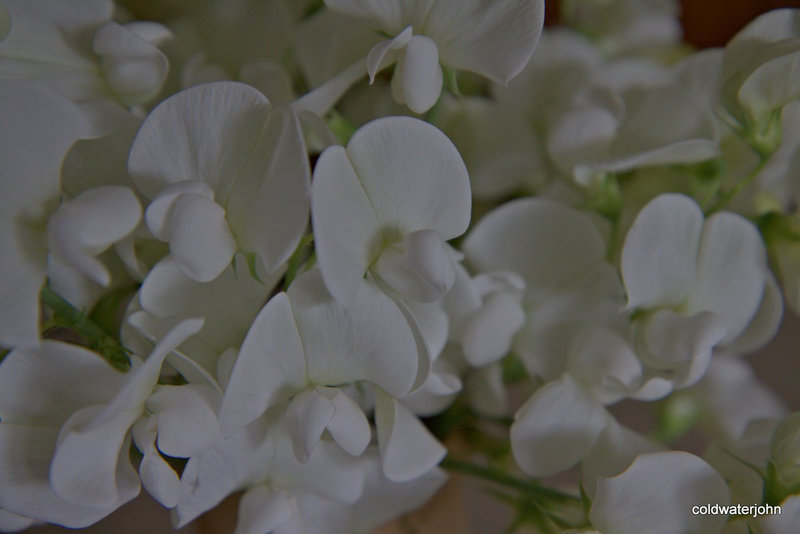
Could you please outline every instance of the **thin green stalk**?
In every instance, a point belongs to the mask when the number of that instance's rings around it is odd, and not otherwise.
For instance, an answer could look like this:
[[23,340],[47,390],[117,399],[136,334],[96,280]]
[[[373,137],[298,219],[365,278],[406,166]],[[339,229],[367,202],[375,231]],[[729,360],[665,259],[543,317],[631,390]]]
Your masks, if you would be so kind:
[[447,457],[439,465],[444,469],[452,472],[456,472],[497,483],[540,498],[556,502],[570,502],[581,503],[580,498],[557,490],[539,485],[538,483],[515,477],[493,468]]
[[48,286],[43,286],[40,295],[42,302],[55,312],[63,321],[63,326],[73,330],[87,339],[91,348],[100,353],[112,366],[121,371],[127,371],[130,366],[130,360],[126,350],[116,338],[111,335],[89,318],[84,311],[78,309]]
[[744,178],[735,184],[731,189],[726,192],[722,193],[718,200],[706,211],[706,216],[709,216],[725,207],[728,203],[741,193],[743,189],[750,185],[763,169],[769,160],[769,158],[762,156],[756,167]]

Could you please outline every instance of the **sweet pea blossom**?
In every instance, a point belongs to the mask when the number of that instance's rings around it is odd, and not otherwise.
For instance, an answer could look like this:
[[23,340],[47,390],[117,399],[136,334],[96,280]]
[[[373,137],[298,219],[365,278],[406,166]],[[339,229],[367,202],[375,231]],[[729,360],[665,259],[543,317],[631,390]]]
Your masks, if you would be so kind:
[[[542,28],[544,17],[544,1],[499,0],[480,1],[430,0],[419,2],[404,0],[393,2],[382,1],[326,0],[327,7],[338,12],[368,20],[373,28],[385,33],[390,38],[373,46],[366,58],[366,71],[372,81],[379,70],[396,63],[392,84],[392,94],[397,102],[406,104],[414,112],[423,113],[432,107],[440,96],[443,83],[442,67],[472,71],[505,84],[522,69],[529,59]],[[359,61],[296,103],[299,108],[323,113],[364,73],[364,64]]]
[[400,481],[410,480],[427,472],[438,463],[445,451],[409,410],[395,400],[408,394],[416,380],[419,363],[416,340],[403,314],[394,302],[371,283],[362,282],[350,307],[345,309],[326,290],[320,271],[314,270],[304,274],[294,281],[287,293],[278,293],[260,312],[243,343],[231,373],[220,414],[223,432],[228,437],[273,407],[282,406],[295,457],[301,462],[307,462],[327,431],[340,448],[354,457],[361,455],[371,440],[371,428],[364,412],[342,387],[352,383],[361,382],[375,386],[375,418],[384,471],[389,479]]
[[469,223],[471,202],[468,177],[463,161],[450,141],[436,128],[419,120],[401,117],[390,117],[371,122],[357,131],[346,147],[329,147],[320,157],[315,168],[312,192],[312,216],[318,262],[326,285],[335,298],[345,304],[352,302],[361,280],[367,273],[402,298],[429,303],[441,297],[455,282],[453,253],[445,241],[463,234]]
[[139,480],[128,458],[130,439],[128,431],[144,413],[146,401],[155,387],[163,360],[174,348],[201,327],[202,321],[192,320],[179,324],[153,350],[146,360],[136,362],[130,372],[123,374],[113,369],[98,355],[80,347],[54,341],[43,341],[39,348],[14,349],[0,365],[0,467],[0,507],[15,514],[76,528],[88,526],[136,496],[139,491]]
[[9,22],[9,32],[0,39],[0,60],[3,64],[0,79],[24,79],[40,82],[59,92],[78,104],[92,125],[94,135],[108,133],[127,120],[125,109],[143,104],[153,98],[159,91],[167,75],[168,60],[156,46],[169,38],[170,33],[164,26],[150,22],[135,22],[122,25],[111,21],[113,6],[110,0],[79,0],[67,6],[45,1],[2,0]]
[[[772,336],[778,316],[769,313],[764,325],[756,321],[763,301],[768,308],[775,300],[764,298],[770,275],[766,262],[766,250],[757,229],[741,216],[726,212],[717,213],[706,219],[696,202],[682,195],[665,194],[657,197],[641,210],[626,237],[621,258],[621,271],[627,294],[629,308],[640,313],[634,325],[636,353],[654,372],[651,391],[658,396],[673,386],[681,387],[695,383],[706,372],[714,347],[733,345],[741,336],[750,335],[763,339]],[[757,332],[747,330],[752,321]]]
[[267,276],[282,265],[295,249],[307,225],[309,168],[305,147],[296,116],[287,108],[272,108],[268,100],[257,90],[237,82],[218,82],[184,90],[161,103],[145,120],[132,146],[128,162],[129,172],[140,191],[151,200],[144,215],[148,228],[155,237],[169,243],[171,255],[189,277],[201,282],[212,281],[228,266],[237,250],[253,255],[257,273]]
[[797,21],[800,16],[800,9],[781,9],[765,13],[742,29],[726,46],[722,68],[721,103],[725,118],[736,127],[758,152],[765,155],[772,153],[780,143],[781,111],[784,106],[800,96],[800,78],[797,74],[797,64],[800,59],[800,34]]
[[0,153],[5,163],[0,179],[4,193],[1,200],[0,235],[2,242],[2,271],[4,275],[0,283],[6,302],[2,307],[0,325],[0,344],[8,346],[37,344],[39,337],[38,327],[39,313],[38,296],[47,274],[48,254],[79,276],[87,277],[99,285],[107,287],[111,281],[109,271],[95,256],[130,234],[138,224],[141,217],[141,209],[137,198],[129,188],[111,185],[92,188],[69,200],[60,198],[60,166],[66,150],[89,130],[87,122],[74,104],[45,87],[25,82],[0,82],[0,106],[4,118],[0,131]]

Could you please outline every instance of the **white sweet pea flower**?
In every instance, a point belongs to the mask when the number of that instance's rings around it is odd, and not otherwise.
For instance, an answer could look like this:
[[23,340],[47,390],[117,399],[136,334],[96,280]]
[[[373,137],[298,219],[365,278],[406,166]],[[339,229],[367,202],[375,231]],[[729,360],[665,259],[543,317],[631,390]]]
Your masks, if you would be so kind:
[[220,434],[217,412],[221,401],[221,391],[209,385],[192,383],[183,386],[161,385],[155,387],[153,393],[145,403],[147,416],[140,418],[131,430],[135,444],[143,453],[143,458],[138,470],[143,486],[155,499],[168,508],[176,506],[180,497],[180,481],[178,475],[164,459],[162,454],[176,458],[189,458],[201,454],[215,445]]
[[319,443],[305,463],[298,462],[293,453],[290,434],[285,425],[265,416],[257,419],[228,439],[220,439],[214,447],[188,461],[181,480],[181,494],[176,510],[176,525],[179,529],[201,514],[217,505],[228,495],[238,490],[246,490],[240,502],[236,534],[275,532],[293,520],[298,521],[298,503],[309,493],[325,500],[330,500],[346,505],[352,505],[361,497],[364,483],[362,460],[343,453],[335,444],[325,441]]
[[[522,69],[529,59],[543,26],[544,2],[539,0],[523,1],[519,0],[463,1],[459,0],[391,1],[326,0],[326,5],[332,10],[368,20],[373,28],[388,35],[388,39],[373,46],[366,57],[366,70],[372,81],[379,70],[396,63],[392,83],[392,94],[397,102],[406,104],[415,113],[425,113],[440,97],[443,81],[442,67],[472,71],[487,77],[499,83],[506,83]],[[364,64],[359,61],[310,94],[296,102],[295,106],[322,114],[364,73]]]
[[1,268],[0,289],[4,302],[0,309],[0,344],[7,346],[36,344],[39,338],[39,292],[45,280],[47,260],[46,236],[43,230],[49,215],[57,208],[59,200],[59,171],[64,155],[73,142],[87,131],[87,124],[77,108],[63,97],[42,86],[21,82],[0,82],[0,115],[4,116],[0,129],[0,157],[4,163],[0,176],[0,187],[3,193],[0,199],[0,262]]
[[517,412],[510,430],[510,440],[514,458],[523,470],[533,476],[546,476],[559,473],[582,461],[585,482],[589,484],[599,475],[617,474],[636,454],[659,449],[656,445],[620,426],[606,410],[604,406],[634,393],[641,384],[641,366],[633,352],[624,341],[609,331],[601,329],[590,329],[577,337],[568,357],[571,367],[561,377],[542,386]]
[[630,87],[618,92],[592,88],[578,97],[571,107],[562,114],[552,127],[547,139],[548,151],[561,171],[572,176],[580,183],[587,185],[595,174],[605,172],[620,172],[639,167],[680,163],[692,163],[711,159],[719,153],[716,117],[708,106],[694,98],[686,86],[674,82],[652,87]]
[[220,419],[225,436],[230,436],[272,407],[282,406],[295,457],[305,463],[321,441],[326,430],[337,444],[350,455],[360,456],[371,440],[370,425],[363,411],[341,387],[361,380],[376,386],[376,420],[384,470],[389,479],[400,481],[412,479],[434,467],[444,454],[444,450],[411,412],[395,400],[410,391],[416,380],[419,361],[416,340],[400,309],[371,283],[363,281],[349,310],[338,303],[326,289],[319,271],[314,270],[298,277],[287,291],[274,296],[258,315],[243,343],[232,371],[220,412]]
[[470,193],[467,172],[456,149],[443,133],[427,123],[411,118],[390,117],[373,121],[357,131],[346,147],[329,147],[320,157],[315,167],[312,191],[312,214],[318,262],[327,286],[337,300],[346,304],[351,303],[366,273],[402,299],[430,302],[437,300],[453,286],[455,279],[453,252],[445,242],[463,233],[470,222]]
[[66,150],[88,131],[88,124],[74,104],[43,86],[26,82],[0,82],[0,112],[4,117],[0,132],[0,155],[5,163],[0,175],[0,187],[3,193],[0,203],[0,239],[2,243],[2,278],[0,289],[6,300],[0,314],[0,345],[34,345],[39,339],[38,327],[39,311],[38,295],[47,273],[48,249],[53,261],[58,261],[79,278],[85,276],[103,287],[111,282],[109,271],[95,256],[130,234],[139,222],[141,211],[138,201],[130,189],[119,186],[109,186],[90,189],[61,204],[60,169]]
[[645,454],[638,457],[623,473],[611,478],[600,478],[589,515],[592,525],[604,534],[639,534],[646,532],[657,534],[712,534],[719,533],[725,525],[727,517],[718,515],[694,515],[691,507],[711,503],[727,505],[730,498],[728,488],[722,476],[703,460],[686,452],[671,451]]
[[512,350],[522,360],[530,374],[550,381],[558,377],[567,369],[566,355],[576,331],[588,325],[609,327],[623,337],[627,335],[628,318],[620,312],[624,304],[621,284],[615,268],[606,261],[606,244],[602,233],[595,222],[587,214],[550,200],[538,198],[512,201],[484,216],[469,234],[462,247],[469,265],[478,273],[511,272],[519,276],[525,284],[522,303],[526,318],[524,326],[513,337]]
[[[131,330],[123,326],[122,337],[126,346],[136,346],[137,340],[133,330],[149,341],[160,339],[169,329],[170,325],[187,318],[196,317],[205,319],[203,329],[180,346],[180,351],[212,376],[216,373],[221,356],[226,350],[239,348],[254,319],[268,298],[277,278],[283,274],[281,270],[271,279],[262,279],[263,284],[249,275],[246,257],[240,253],[228,267],[214,281],[203,283],[197,282],[188,276],[171,256],[166,257],[154,266],[147,275],[138,294],[138,307],[135,302],[128,310],[126,325],[130,325]],[[178,361],[169,363],[177,363],[179,372],[189,372]]]
[[235,82],[219,82],[188,89],[164,101],[147,117],[135,139],[128,162],[129,172],[142,193],[152,201],[144,214],[147,226],[156,238],[169,242],[171,255],[189,277],[201,282],[212,281],[228,266],[237,250],[255,255],[256,272],[267,277],[288,259],[302,236],[307,223],[309,170],[305,147],[296,116],[286,108],[272,109],[266,98],[257,89]]
[[126,121],[126,108],[143,104],[158,94],[167,75],[168,61],[156,45],[169,37],[169,31],[158,23],[138,22],[122,25],[111,21],[113,3],[107,0],[80,0],[68,6],[45,1],[2,0],[10,23],[8,34],[0,42],[0,58],[4,66],[0,79],[26,79],[43,83],[79,104],[93,126],[93,132],[99,135],[115,129],[118,124]]
[[800,33],[797,22],[800,17],[800,9],[780,9],[765,13],[742,29],[726,46],[722,69],[721,101],[726,117],[759,153],[766,155],[770,154],[780,145],[781,109],[788,103],[800,97],[800,78],[797,74],[797,66],[800,61]]
[[0,495],[0,506],[13,513],[74,528],[85,527],[97,521],[138,494],[139,481],[128,458],[130,439],[128,431],[144,413],[146,402],[156,384],[162,363],[169,352],[201,327],[202,321],[192,320],[181,323],[158,344],[144,362],[137,361],[127,374],[122,374],[110,367],[100,356],[80,347],[47,340],[36,349],[16,349],[7,356],[0,367]]
[[522,303],[526,283],[514,272],[501,272],[483,273],[471,278],[464,267],[457,263],[456,268],[456,282],[452,290],[445,295],[443,305],[450,319],[450,339],[461,344],[464,357],[471,366],[480,367],[497,362],[508,353],[511,348],[514,335],[525,324],[525,314]]
[[[628,297],[628,308],[640,313],[634,325],[636,350],[642,361],[663,379],[679,388],[694,383],[705,373],[714,347],[731,345],[745,332],[758,313],[764,297],[769,277],[764,244],[756,228],[741,216],[725,212],[716,214],[705,220],[699,206],[690,198],[675,194],[663,194],[649,203],[639,214],[625,239],[621,261],[622,274]],[[773,333],[776,316],[760,325],[763,330]],[[750,331],[750,335],[760,337],[760,333]],[[671,386],[663,384],[668,392]]]

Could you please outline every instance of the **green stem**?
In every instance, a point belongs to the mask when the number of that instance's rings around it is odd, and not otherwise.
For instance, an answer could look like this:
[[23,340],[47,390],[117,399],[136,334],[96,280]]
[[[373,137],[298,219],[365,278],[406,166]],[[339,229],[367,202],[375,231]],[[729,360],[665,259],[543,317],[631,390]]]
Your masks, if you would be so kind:
[[706,211],[706,216],[709,216],[723,208],[732,200],[742,192],[742,190],[752,183],[755,178],[759,175],[769,160],[769,158],[762,156],[759,162],[753,170],[744,178],[735,184],[729,191],[722,193],[718,200]]
[[445,470],[456,472],[497,483],[540,498],[556,502],[570,502],[581,503],[580,498],[557,490],[539,485],[538,483],[515,477],[493,468],[447,457],[440,464]]
[[40,295],[41,301],[64,320],[66,326],[88,339],[90,347],[100,353],[112,366],[121,371],[127,371],[130,366],[130,360],[126,350],[117,339],[112,336],[93,321],[82,311],[78,309],[48,286],[43,286]]

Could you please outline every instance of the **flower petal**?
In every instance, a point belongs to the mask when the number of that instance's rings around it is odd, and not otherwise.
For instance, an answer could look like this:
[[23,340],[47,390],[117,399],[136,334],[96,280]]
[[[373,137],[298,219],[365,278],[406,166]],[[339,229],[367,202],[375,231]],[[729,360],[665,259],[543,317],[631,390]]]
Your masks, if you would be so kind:
[[588,269],[605,261],[605,245],[603,237],[597,227],[588,216],[574,209],[547,199],[524,199],[509,202],[482,218],[466,239],[462,248],[469,262],[480,271],[510,271],[521,276],[527,285],[527,294],[534,298],[538,295],[566,285],[585,274]]
[[645,206],[640,212],[626,237],[622,252],[621,265],[623,279],[628,295],[628,306],[648,308],[681,303],[690,293],[695,274],[698,250],[703,224],[703,214],[698,205],[688,197],[676,194],[662,194]]
[[173,457],[186,458],[194,456],[211,447],[219,435],[219,425],[215,411],[218,400],[218,394],[211,386],[199,384],[188,384],[180,386],[158,385],[146,402],[147,410],[158,419],[158,448],[165,454]]
[[419,230],[407,234],[402,242],[390,246],[383,250],[374,267],[374,274],[387,284],[402,297],[419,302],[430,303],[439,299],[450,290],[455,282],[455,272],[450,250],[434,230]]
[[143,408],[121,412],[107,418],[103,425],[91,425],[104,410],[104,405],[95,405],[77,411],[65,422],[60,431],[49,473],[50,482],[54,490],[65,500],[74,504],[103,508],[111,508],[126,495],[137,495],[139,490],[139,481],[137,475],[118,477],[120,466],[127,466],[126,473],[132,470],[126,446],[130,443],[127,431],[142,414]]
[[251,158],[269,117],[271,106],[264,96],[254,88],[235,82],[217,82],[187,89],[164,100],[147,117],[135,138],[128,160],[128,169],[139,190],[149,198],[154,198],[161,190],[174,183],[186,180],[205,181],[215,192],[215,197],[223,201],[243,167]]
[[376,402],[375,415],[383,472],[388,479],[395,482],[403,482],[412,480],[424,475],[434,468],[446,454],[446,450],[417,418],[397,401],[380,390],[376,390]]
[[157,435],[157,419],[153,417],[147,417],[139,420],[132,428],[132,434],[137,447],[143,454],[143,458],[139,466],[139,475],[143,485],[149,494],[165,507],[172,508],[176,505],[180,495],[180,481],[178,475],[169,465],[160,454],[155,443]]
[[237,248],[236,241],[230,231],[224,210],[212,200],[203,195],[193,194],[182,194],[175,202],[171,215],[169,237],[171,254],[187,275],[200,282],[208,282],[215,279],[230,263]]
[[270,114],[249,160],[244,161],[230,190],[225,207],[231,228],[241,249],[258,255],[267,273],[271,273],[290,258],[306,230],[309,211],[309,187],[310,173],[306,148],[298,118],[290,108],[281,105]]
[[94,257],[133,232],[141,218],[142,211],[136,195],[127,187],[109,185],[90,189],[80,194],[70,201],[63,203],[48,221],[48,244],[52,254],[64,263],[85,275],[101,286],[108,286],[111,281],[110,273],[101,261]]
[[443,81],[442,70],[439,64],[439,57],[437,45],[433,40],[425,36],[415,35],[410,40],[406,46],[405,53],[401,66],[401,72],[395,74],[401,76],[404,101],[414,113],[426,113],[436,102],[440,97]]
[[319,386],[334,386],[358,380],[369,380],[398,398],[408,393],[417,374],[418,355],[416,342],[405,318],[394,302],[372,283],[363,281],[350,310],[334,300],[327,291],[318,270],[313,270],[296,279],[288,292],[297,326],[304,347],[308,380]]
[[446,241],[463,233],[469,224],[471,204],[468,174],[462,159],[452,142],[437,128],[423,121],[407,117],[387,117],[372,121],[357,131],[348,144],[346,149],[356,174],[379,219],[383,230],[398,230],[403,234],[425,229],[435,230]]
[[290,520],[294,514],[293,503],[285,492],[279,491],[263,486],[258,486],[245,492],[240,501],[236,527],[234,534],[250,534],[271,532]]
[[312,191],[312,214],[317,258],[329,291],[341,302],[350,303],[355,297],[359,283],[368,267],[380,252],[380,222],[364,190],[344,148],[336,146],[326,149],[319,158],[315,167]]
[[515,421],[510,430],[511,447],[515,459],[522,470],[532,476],[547,476],[564,471],[583,459],[591,451],[607,423],[608,416],[603,407],[566,373],[558,380],[548,383],[536,392],[519,410],[515,416]]
[[268,302],[255,319],[243,342],[230,377],[220,410],[220,425],[225,436],[230,437],[237,430],[258,418],[269,407],[287,398],[295,391],[303,389],[306,385],[306,369],[303,345],[293,316],[290,302],[285,293],[279,293]]
[[689,534],[710,534],[720,532],[727,521],[726,516],[714,515],[694,515],[690,513],[693,505],[712,503],[726,505],[729,501],[729,492],[723,477],[703,460],[686,452],[671,451],[645,454],[638,457],[625,472],[613,478],[602,478],[598,479],[597,492],[589,515],[593,525],[603,532],[619,534],[638,534],[645,532],[664,534],[679,532]]
[[485,299],[481,308],[467,320],[463,340],[464,357],[472,365],[478,367],[492,363],[499,360],[509,352],[514,335],[525,322],[525,314],[517,296],[507,292],[497,292],[491,294]]
[[[98,521],[126,502],[134,498],[138,492],[138,484],[134,492],[120,496],[120,500],[107,508],[92,507],[87,504],[73,504],[60,497],[51,487],[48,477],[48,471],[57,439],[58,429],[32,426],[2,422],[0,426],[0,500],[4,509],[14,513],[39,520],[58,524],[71,528],[84,528]],[[137,476],[128,463],[120,461],[120,467],[128,471],[134,481]]]
[[167,58],[157,47],[127,27],[114,22],[108,21],[97,29],[92,44],[93,51],[100,56],[104,76],[119,100],[124,104],[129,106],[143,103],[149,100],[159,92],[166,78],[169,65]]
[[407,25],[416,25],[420,27],[429,10],[432,0],[415,1],[411,0],[390,0],[374,2],[365,2],[361,0],[325,0],[325,5],[333,10],[356,17],[368,18],[376,22],[382,30],[394,35],[398,33]]
[[320,388],[324,395],[328,397],[335,409],[334,415],[328,423],[327,428],[334,440],[344,451],[353,456],[361,456],[371,441],[371,429],[368,421],[362,409],[345,393],[337,388]]
[[0,309],[0,344],[6,346],[33,345],[39,342],[39,308],[38,295],[45,278],[46,258],[45,235],[35,229],[56,206],[59,198],[59,171],[66,151],[88,128],[82,114],[70,101],[42,86],[20,81],[1,81],[0,86],[0,114],[3,118],[0,128],[0,159],[3,163],[0,173],[0,189],[3,193],[0,203],[0,271],[4,273],[0,281],[0,296],[4,304]]
[[292,446],[296,459],[302,463],[307,463],[311,455],[327,426],[334,416],[335,408],[329,399],[314,389],[308,389],[293,397],[285,413],[286,422],[292,441]]
[[113,369],[100,355],[78,346],[61,342],[44,340],[38,349],[16,349],[7,355],[0,366],[0,419],[5,423],[31,424],[59,428],[72,413],[86,407],[107,402],[125,385],[126,375]]
[[456,68],[476,72],[502,84],[506,83],[524,68],[532,54],[544,23],[544,0],[496,0],[489,2],[465,2],[461,0],[437,0],[432,6],[426,22],[425,33],[432,36],[439,46],[443,64]]
[[710,217],[706,222],[702,235],[695,282],[687,303],[687,309],[691,312],[705,310],[710,311],[720,318],[727,330],[722,344],[730,343],[742,333],[755,315],[763,297],[767,275],[766,252],[763,240],[755,226],[740,215],[724,212]]

